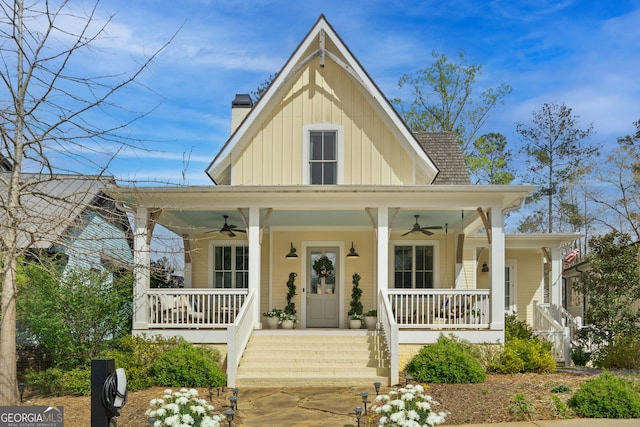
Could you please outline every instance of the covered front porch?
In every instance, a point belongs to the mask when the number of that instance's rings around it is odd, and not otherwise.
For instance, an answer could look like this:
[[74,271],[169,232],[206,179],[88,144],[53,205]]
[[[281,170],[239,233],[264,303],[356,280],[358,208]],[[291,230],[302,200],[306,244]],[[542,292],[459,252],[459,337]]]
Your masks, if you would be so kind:
[[[346,329],[353,276],[359,274],[364,310],[377,309],[379,328],[384,335],[392,362],[391,382],[396,380],[398,368],[396,363],[399,345],[433,343],[441,333],[453,333],[472,342],[501,342],[504,335],[505,283],[505,236],[503,228],[504,211],[517,208],[531,187],[423,186],[390,188],[281,186],[277,187],[206,187],[183,189],[118,189],[114,195],[132,210],[135,221],[135,276],[133,333],[138,334],[180,336],[194,343],[226,344],[229,382],[252,332],[263,327],[262,312],[286,306],[287,282],[293,273],[296,292],[292,300],[295,305],[298,329]],[[157,223],[183,238],[184,289],[151,289],[150,284],[151,240]],[[334,268],[333,277],[320,279],[312,266],[320,256],[328,256]],[[472,246],[464,244],[470,235],[475,235]]]

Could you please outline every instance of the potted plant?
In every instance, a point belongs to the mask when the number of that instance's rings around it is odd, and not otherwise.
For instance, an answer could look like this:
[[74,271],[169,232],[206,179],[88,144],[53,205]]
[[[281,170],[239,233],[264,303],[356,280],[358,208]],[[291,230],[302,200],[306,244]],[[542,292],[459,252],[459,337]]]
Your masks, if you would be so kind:
[[377,319],[377,310],[373,309],[367,311],[364,316],[364,323],[368,330],[374,330],[376,329]]
[[282,310],[280,309],[275,308],[263,313],[264,318],[265,317],[266,317],[268,326],[272,329],[276,329],[278,326],[280,322],[280,315],[282,314]]
[[362,304],[360,300],[362,295],[362,289],[359,288],[359,282],[361,277],[358,273],[354,273],[352,277],[352,281],[353,285],[352,289],[350,307],[348,314],[350,316],[350,320],[349,324],[351,329],[357,329],[361,328],[363,315],[362,316],[363,308]]
[[[293,320],[292,328],[294,324],[295,326],[296,314],[295,303],[291,301],[296,294],[296,290],[295,279],[298,273],[292,272],[289,274],[289,278],[287,282],[287,286],[288,290],[286,295],[287,303],[280,318],[283,328],[289,327],[289,320]],[[285,327],[285,320],[287,321]]]
[[282,312],[279,318],[281,324],[283,329],[293,329],[294,327],[297,322],[295,315],[290,314],[285,312]]

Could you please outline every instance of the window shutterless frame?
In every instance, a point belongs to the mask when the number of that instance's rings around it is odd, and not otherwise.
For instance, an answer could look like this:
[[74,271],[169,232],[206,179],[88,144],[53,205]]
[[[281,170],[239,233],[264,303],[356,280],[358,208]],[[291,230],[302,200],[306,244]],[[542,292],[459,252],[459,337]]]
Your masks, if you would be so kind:
[[302,160],[303,164],[302,171],[303,175],[302,179],[302,183],[306,185],[334,185],[343,183],[343,176],[344,146],[342,126],[333,124],[319,123],[304,126],[302,138]]

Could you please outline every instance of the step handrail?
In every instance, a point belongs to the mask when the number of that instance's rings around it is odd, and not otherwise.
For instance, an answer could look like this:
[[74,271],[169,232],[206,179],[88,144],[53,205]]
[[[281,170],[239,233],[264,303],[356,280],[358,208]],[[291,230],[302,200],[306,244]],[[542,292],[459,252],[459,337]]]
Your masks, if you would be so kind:
[[379,294],[378,318],[383,332],[386,343],[390,361],[389,365],[390,371],[390,385],[399,383],[399,357],[398,353],[399,345],[399,328],[389,300],[387,289],[381,288]]
[[256,304],[255,291],[251,289],[245,302],[238,313],[233,324],[228,326],[227,333],[227,387],[236,387],[237,369],[240,363],[242,356],[250,338],[255,325],[258,320],[255,317],[255,311],[252,306]]

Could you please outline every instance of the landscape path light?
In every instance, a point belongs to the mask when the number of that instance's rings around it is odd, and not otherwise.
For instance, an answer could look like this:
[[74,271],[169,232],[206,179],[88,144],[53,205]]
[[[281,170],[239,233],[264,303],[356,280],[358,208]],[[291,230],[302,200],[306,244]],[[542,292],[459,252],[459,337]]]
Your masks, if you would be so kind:
[[360,427],[360,421],[363,410],[362,407],[355,407],[354,411],[357,419],[357,423],[358,427]]
[[234,418],[235,412],[234,410],[225,410],[223,414],[225,415],[228,423],[228,427],[231,427],[232,424],[231,424]]

